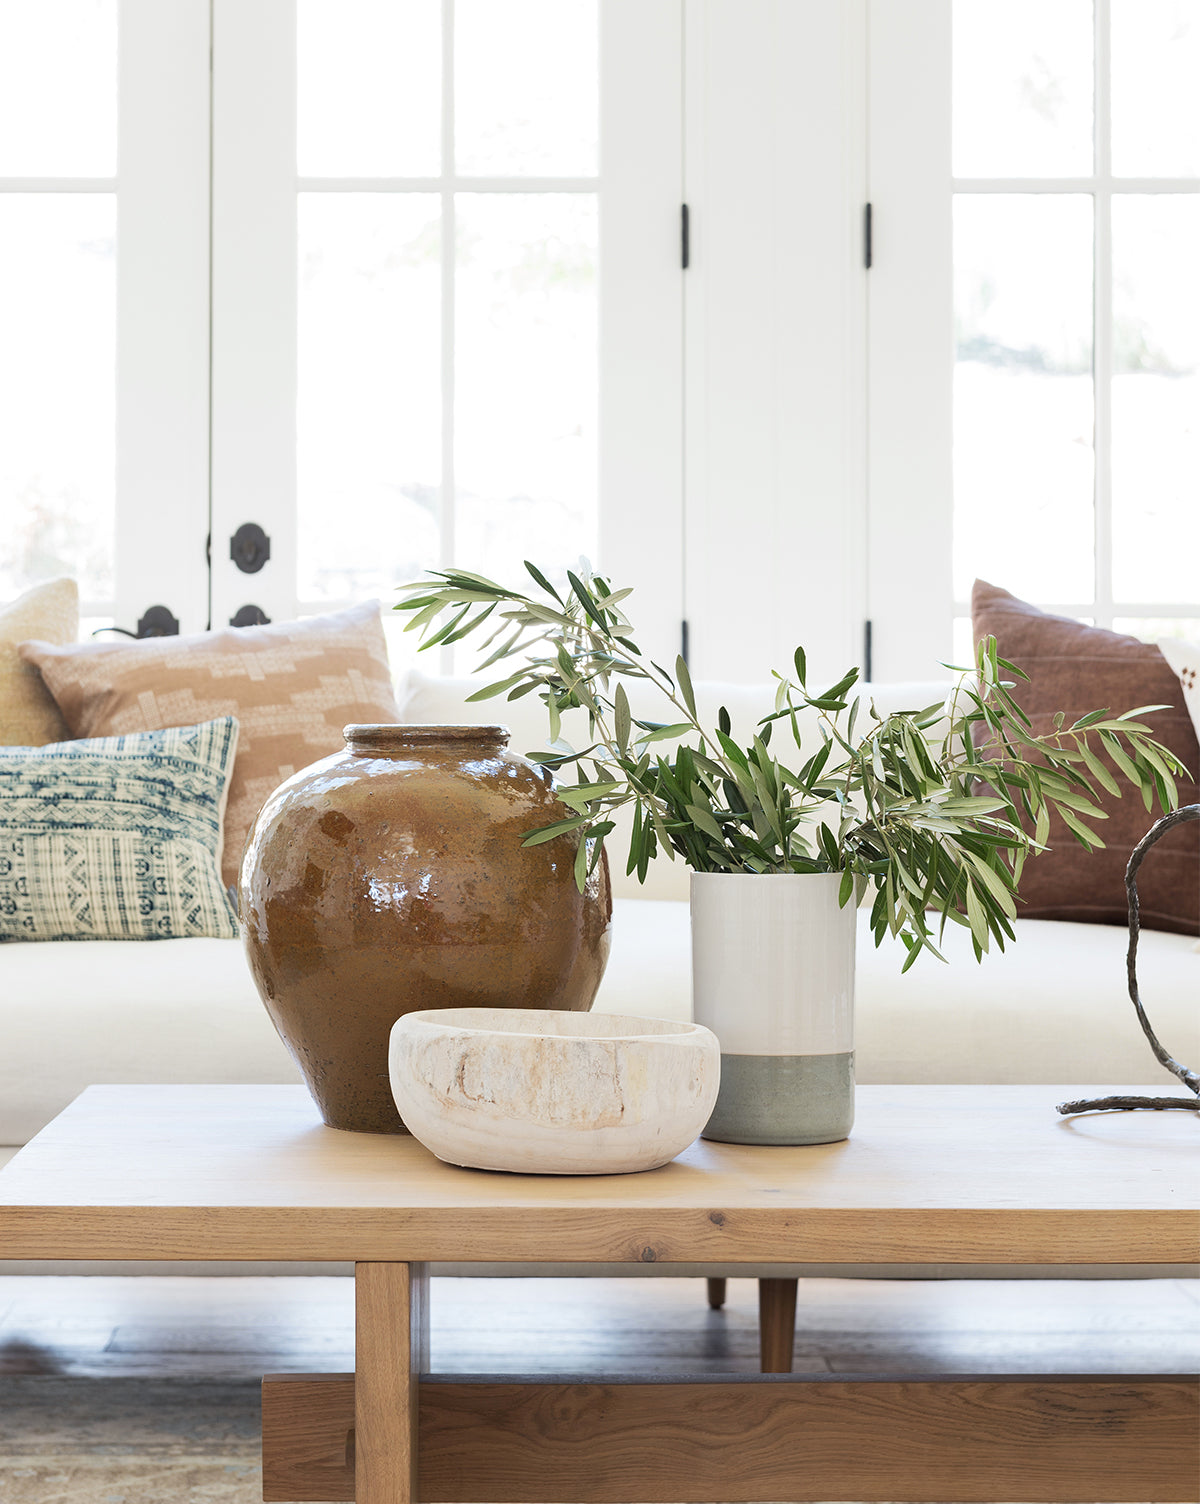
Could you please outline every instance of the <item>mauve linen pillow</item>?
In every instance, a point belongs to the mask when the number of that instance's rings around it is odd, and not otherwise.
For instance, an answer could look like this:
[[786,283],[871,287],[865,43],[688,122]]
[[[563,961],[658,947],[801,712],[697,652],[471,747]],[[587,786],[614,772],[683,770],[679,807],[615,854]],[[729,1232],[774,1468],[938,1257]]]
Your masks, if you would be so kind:
[[[1068,722],[1087,712],[1107,708],[1117,715],[1146,704],[1171,707],[1143,718],[1155,735],[1181,759],[1193,779],[1200,777],[1200,746],[1183,699],[1179,679],[1157,647],[1136,638],[1051,615],[986,582],[976,580],[971,598],[975,642],[989,634],[997,639],[999,653],[1029,675],[1029,682],[1018,681],[1012,694],[1040,734],[1052,729],[1054,713],[1063,711]],[[1123,924],[1128,920],[1124,873],[1132,850],[1160,813],[1147,813],[1140,792],[1118,779],[1126,791],[1119,800],[1099,789],[1096,802],[1109,818],[1091,823],[1106,846],[1088,853],[1057,818],[1052,819],[1048,850],[1029,859],[1022,878],[1018,911],[1022,917]],[[1200,932],[1200,822],[1179,827],[1156,845],[1139,872],[1138,885],[1142,925],[1188,935]],[[1193,796],[1193,785],[1180,780],[1181,801]]]
[[241,728],[226,812],[222,876],[227,885],[236,883],[247,835],[264,801],[281,782],[303,767],[341,749],[345,724],[396,721],[396,706],[377,600],[336,612],[299,621],[220,630],[194,635],[60,647],[38,642],[23,643],[20,653],[38,668],[75,737],[100,737],[199,723],[228,715],[236,717]]

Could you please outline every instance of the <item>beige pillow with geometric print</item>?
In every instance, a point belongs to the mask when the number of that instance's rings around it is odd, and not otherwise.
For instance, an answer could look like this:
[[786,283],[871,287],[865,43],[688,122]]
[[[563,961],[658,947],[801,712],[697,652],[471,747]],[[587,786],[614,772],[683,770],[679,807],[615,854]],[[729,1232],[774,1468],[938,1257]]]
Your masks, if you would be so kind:
[[396,707],[377,600],[340,611],[299,621],[122,642],[99,642],[67,648],[36,642],[23,644],[22,655],[39,669],[75,737],[105,737],[202,723],[226,716],[236,717],[240,730],[226,813],[222,876],[227,885],[236,883],[246,838],[261,807],[274,789],[294,772],[344,747],[342,728],[350,722],[395,722]]
[[23,660],[18,653],[18,643],[34,638],[61,645],[76,642],[79,624],[78,589],[75,580],[62,578],[32,587],[10,604],[0,607],[0,746],[41,746],[67,739],[71,735],[60,711],[34,665]]

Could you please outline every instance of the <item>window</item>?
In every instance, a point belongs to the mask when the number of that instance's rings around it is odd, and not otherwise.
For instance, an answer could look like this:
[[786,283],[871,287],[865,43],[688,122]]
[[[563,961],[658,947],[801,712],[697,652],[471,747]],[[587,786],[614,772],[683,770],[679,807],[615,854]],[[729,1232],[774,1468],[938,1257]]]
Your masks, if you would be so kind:
[[954,225],[956,358],[954,408],[954,558],[956,613],[963,615],[972,579],[979,574],[1055,610],[1150,637],[1200,631],[1200,302],[1195,271],[1200,244],[1200,9],[1194,0],[1067,0],[1053,6],[1022,0],[998,11],[983,0],[954,0]]
[[[452,561],[510,576],[526,554],[563,567],[580,552],[646,589],[643,622],[662,652],[677,645],[682,593],[682,295],[677,236],[682,164],[681,9],[674,0],[648,7],[630,0],[213,0],[0,0],[0,592],[61,571],[81,578],[86,615],[132,629],[150,605],[165,604],[185,632],[257,615],[280,618],[378,592],[425,566]],[[229,540],[242,523],[257,523],[270,537],[270,558],[254,573],[235,567]]]
[[58,0],[36,5],[0,3],[0,491],[6,515],[0,534],[0,597],[8,598],[51,574],[71,574],[79,580],[86,614],[97,615],[112,610],[115,540],[117,129],[117,0]]
[[[526,554],[559,568],[580,551],[635,590],[635,619],[655,656],[673,657],[686,615],[697,675],[759,679],[803,640],[819,677],[861,656],[869,619],[876,678],[922,678],[953,653],[951,625],[977,572],[1053,608],[1148,635],[1200,631],[1195,562],[1200,546],[1200,311],[1194,267],[1200,233],[1199,0],[1020,0],[999,9],[983,0],[850,0],[836,7],[750,6],[735,0],[108,0],[0,0],[0,507],[0,590],[63,568],[80,574],[88,613],[132,628],[150,604],[166,604],[184,628],[325,609],[446,561],[511,577]],[[237,568],[228,541],[247,522],[270,536],[270,558],[254,573]],[[680,271],[680,202],[691,205],[691,267]],[[863,267],[863,203],[873,204],[874,262]]]
[[166,603],[185,630],[202,629],[207,621],[207,577],[204,563],[208,510],[208,188],[209,14],[207,0],[124,0],[0,0],[0,520],[0,596],[61,572],[79,578],[85,622],[115,621],[131,630],[150,605]]
[[[214,11],[213,539],[255,521],[272,536],[271,560],[259,574],[240,574],[214,543],[213,618],[226,620],[250,604],[271,618],[315,611],[390,590],[425,568],[452,564],[515,581],[526,556],[560,572],[582,553],[615,573],[655,584],[649,627],[676,646],[682,585],[681,464],[682,297],[677,238],[681,152],[679,8],[594,0],[299,0],[295,6],[216,0]],[[655,558],[643,559],[626,525],[651,501]],[[395,637],[393,654],[403,663],[416,643]]]
[[914,677],[951,652],[959,662],[969,650],[969,588],[977,574],[1053,610],[1149,637],[1200,632],[1200,309],[1193,270],[1200,251],[1200,7],[1195,0],[1017,0],[1003,7],[967,0],[898,7],[872,0],[869,9],[870,197],[875,206],[876,258],[870,277],[870,613],[875,620],[876,666],[887,678]]
[[532,555],[564,566],[581,553],[595,559],[597,538],[599,35],[597,0],[457,0],[452,8],[430,0],[397,6],[388,0],[302,0],[298,8],[298,559],[300,608],[386,591],[429,566],[449,563],[512,580]]

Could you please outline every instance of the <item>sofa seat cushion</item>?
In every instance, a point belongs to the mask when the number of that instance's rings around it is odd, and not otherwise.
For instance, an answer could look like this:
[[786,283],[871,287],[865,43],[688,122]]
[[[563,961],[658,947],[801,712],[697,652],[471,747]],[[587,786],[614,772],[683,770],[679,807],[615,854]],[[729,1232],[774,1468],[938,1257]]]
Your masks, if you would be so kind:
[[[149,1082],[281,1083],[300,1079],[259,1000],[238,942],[194,938],[145,944],[123,941],[0,946],[0,1143],[24,1143],[90,1083]],[[899,945],[875,949],[863,913],[859,933],[856,1047],[858,1079],[865,1083],[966,1082],[1145,1085],[1171,1092],[1171,1078],[1154,1062],[1124,988],[1125,931],[1088,925],[1019,920],[1017,944],[976,966],[966,930],[947,935],[948,966],[926,957],[902,977]],[[595,1006],[603,1011],[679,1019],[690,1018],[690,927],[685,903],[616,900],[612,957]],[[1142,939],[1140,973],[1147,1010],[1164,1044],[1188,1065],[1200,1063],[1200,959],[1184,936],[1148,931]]]
[[25,1143],[90,1083],[294,1083],[301,1078],[259,1000],[239,940],[196,938],[157,941],[54,942],[0,945],[0,1143]]
[[[860,1083],[1127,1084],[1153,1086],[1170,1094],[1172,1078],[1154,1061],[1125,988],[1126,929],[1042,920],[1018,920],[1016,943],[975,963],[968,930],[949,926],[944,941],[945,965],[927,955],[901,976],[904,952],[898,941],[874,947],[865,910],[858,915],[855,1046],[856,1076]],[[691,1018],[689,908],[685,903],[616,901],[613,951],[595,1007],[609,1012],[682,1019]],[[1139,947],[1139,976],[1144,1004],[1163,1044],[1187,1065],[1200,1066],[1200,959],[1186,936],[1146,930]]]
[[[877,951],[864,931],[865,915],[860,915],[856,1001],[857,1077],[862,1082],[1046,1084],[1130,1084],[1186,1096],[1187,1092],[1156,1062],[1138,1023],[1126,984],[1127,931],[1122,927],[1033,919],[1016,921],[1016,943],[975,963],[968,931],[955,926],[945,937],[946,966],[927,956],[900,977],[901,947],[889,941]],[[1200,959],[1187,936],[1143,930],[1137,964],[1143,1003],[1161,1041],[1180,1061],[1195,1068],[1200,1062]]]

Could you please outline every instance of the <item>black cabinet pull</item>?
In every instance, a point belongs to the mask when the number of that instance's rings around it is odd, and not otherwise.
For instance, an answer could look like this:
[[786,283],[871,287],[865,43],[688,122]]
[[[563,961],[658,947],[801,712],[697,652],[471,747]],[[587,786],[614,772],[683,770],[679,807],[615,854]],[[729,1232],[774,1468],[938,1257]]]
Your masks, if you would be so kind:
[[256,523],[247,523],[240,526],[230,539],[230,557],[242,573],[257,573],[270,558],[270,539],[263,529]]
[[165,605],[151,605],[138,621],[136,636],[140,639],[155,637],[163,637],[179,635],[181,623]]
[[260,607],[254,604],[247,604],[240,607],[230,619],[230,625],[239,628],[270,623],[270,619]]

